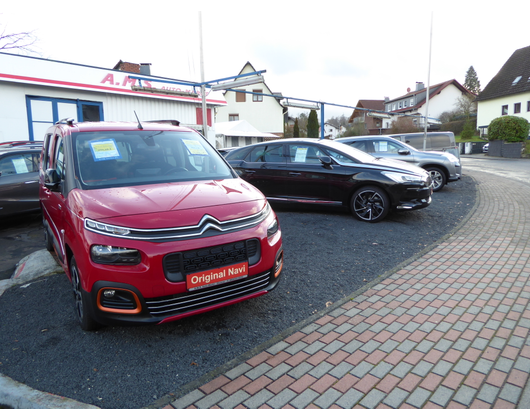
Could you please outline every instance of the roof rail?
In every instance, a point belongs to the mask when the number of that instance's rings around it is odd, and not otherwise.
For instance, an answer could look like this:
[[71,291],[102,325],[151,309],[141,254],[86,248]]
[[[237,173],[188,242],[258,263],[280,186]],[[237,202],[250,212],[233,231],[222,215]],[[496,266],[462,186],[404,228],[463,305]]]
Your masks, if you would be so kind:
[[58,121],[54,124],[66,124],[70,126],[73,126],[74,118],[65,118]]

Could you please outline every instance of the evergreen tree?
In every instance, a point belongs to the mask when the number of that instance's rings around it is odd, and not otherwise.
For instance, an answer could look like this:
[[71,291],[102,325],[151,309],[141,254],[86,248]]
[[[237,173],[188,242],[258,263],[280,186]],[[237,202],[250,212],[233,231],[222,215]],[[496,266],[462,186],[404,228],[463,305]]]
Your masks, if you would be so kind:
[[466,88],[471,92],[477,95],[481,92],[480,86],[480,82],[478,78],[477,74],[472,65],[470,67],[466,73],[464,85],[465,89]]
[[319,138],[319,124],[317,114],[315,110],[311,110],[308,118],[307,131],[307,137],[310,138]]
[[300,136],[300,130],[298,122],[298,118],[296,118],[295,121],[293,132],[293,137],[295,138],[299,138]]

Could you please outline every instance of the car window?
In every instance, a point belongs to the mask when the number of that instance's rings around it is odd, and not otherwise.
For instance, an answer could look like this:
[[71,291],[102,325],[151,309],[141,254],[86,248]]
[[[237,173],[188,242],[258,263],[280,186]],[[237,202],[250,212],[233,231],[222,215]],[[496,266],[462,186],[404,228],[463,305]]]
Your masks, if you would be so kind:
[[384,140],[379,140],[375,141],[374,139],[373,143],[374,151],[377,153],[382,153],[397,154],[399,150],[403,149],[402,145],[398,144],[400,143]]
[[350,157],[335,150],[327,149],[326,148],[326,152],[338,162],[341,163],[353,164],[358,163]]
[[308,145],[304,145],[290,144],[289,147],[289,158],[291,163],[302,163],[317,164],[321,164],[320,160],[319,158],[324,155],[319,148],[314,146]]
[[18,154],[15,154],[5,157],[0,160],[0,173],[2,177],[15,175],[34,172],[38,172],[39,159],[39,155],[34,153],[22,153]]
[[59,178],[64,179],[65,169],[65,165],[64,144],[63,140],[60,136],[57,140],[56,152],[55,157],[55,167],[57,174]]
[[365,141],[355,141],[351,143],[347,143],[351,146],[356,148],[357,149],[368,153],[369,151],[369,142]]
[[240,148],[242,149],[238,149],[231,151],[229,151],[224,157],[228,160],[245,160],[245,157],[248,155],[250,148]]
[[260,146],[253,148],[251,152],[247,161],[252,162],[284,162],[283,151],[283,145],[281,144],[279,145],[274,145]]

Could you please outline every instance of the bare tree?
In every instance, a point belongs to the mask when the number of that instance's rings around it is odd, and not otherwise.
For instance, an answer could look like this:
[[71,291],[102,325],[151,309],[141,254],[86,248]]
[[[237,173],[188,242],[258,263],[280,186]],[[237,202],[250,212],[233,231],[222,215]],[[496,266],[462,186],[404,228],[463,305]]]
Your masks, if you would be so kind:
[[0,50],[4,50],[16,52],[35,53],[37,52],[32,48],[37,40],[36,36],[34,35],[33,31],[27,32],[21,32],[9,33],[6,26],[0,25]]

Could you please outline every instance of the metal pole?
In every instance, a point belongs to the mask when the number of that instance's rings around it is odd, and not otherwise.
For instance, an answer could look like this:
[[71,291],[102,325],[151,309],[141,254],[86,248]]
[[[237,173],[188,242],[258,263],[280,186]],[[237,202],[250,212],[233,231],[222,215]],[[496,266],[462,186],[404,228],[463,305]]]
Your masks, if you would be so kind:
[[200,58],[201,80],[201,89],[202,111],[202,128],[204,137],[208,140],[207,110],[206,105],[206,99],[205,88],[204,81],[205,83],[204,70],[203,50],[202,29],[202,12],[199,12],[199,20],[200,42]]
[[432,39],[432,34],[433,16],[433,12],[431,12],[431,16],[430,39],[429,51],[428,72],[427,82],[426,97],[426,114],[425,118],[424,131],[423,150],[426,150],[427,131],[429,111],[429,107],[430,85],[430,73],[431,61]]
[[321,128],[320,133],[321,131],[320,138],[321,140],[324,139],[324,103],[320,103],[321,107]]

